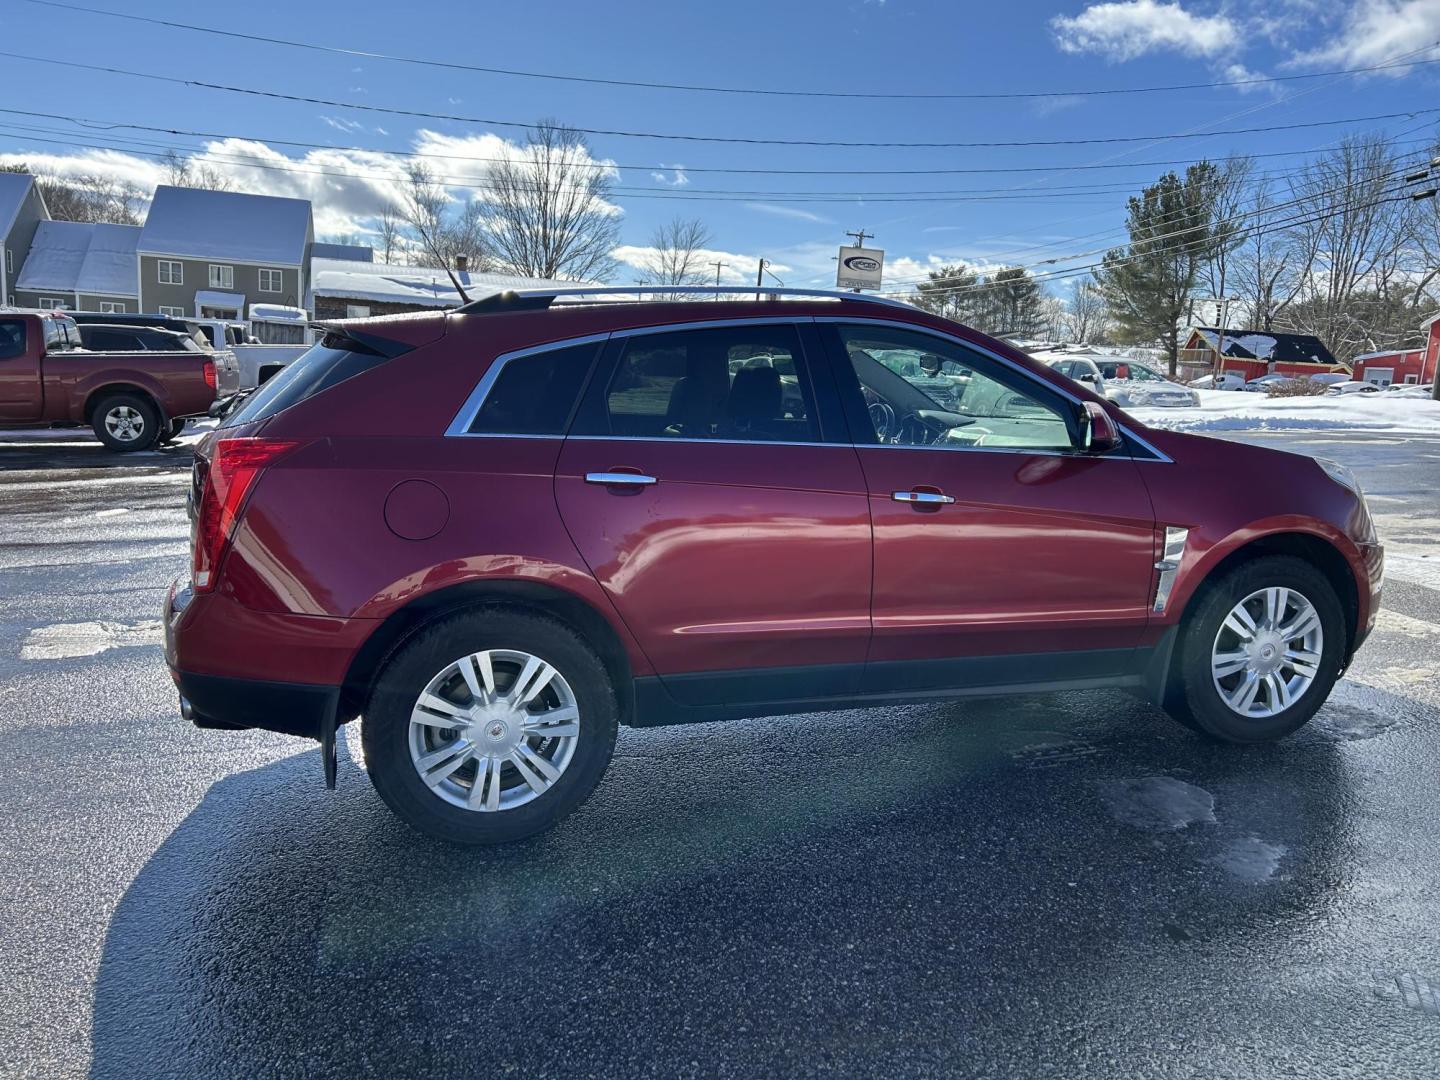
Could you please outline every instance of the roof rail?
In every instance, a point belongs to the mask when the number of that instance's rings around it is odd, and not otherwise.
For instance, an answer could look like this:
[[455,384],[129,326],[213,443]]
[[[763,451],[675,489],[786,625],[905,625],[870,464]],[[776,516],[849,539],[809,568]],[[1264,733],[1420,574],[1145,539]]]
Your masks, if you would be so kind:
[[466,303],[453,310],[462,314],[494,313],[546,309],[556,300],[565,297],[639,295],[642,299],[658,296],[713,296],[732,295],[777,297],[792,296],[864,302],[877,305],[906,308],[911,306],[891,298],[833,290],[763,286],[638,286],[606,286],[506,289]]

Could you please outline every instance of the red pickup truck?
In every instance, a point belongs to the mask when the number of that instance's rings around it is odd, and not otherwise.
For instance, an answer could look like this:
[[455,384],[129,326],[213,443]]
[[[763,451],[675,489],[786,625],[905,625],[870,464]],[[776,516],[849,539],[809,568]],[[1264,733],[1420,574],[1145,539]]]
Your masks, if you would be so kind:
[[69,424],[88,424],[105,447],[120,452],[148,449],[162,439],[177,433],[187,417],[205,415],[216,400],[234,394],[239,388],[239,366],[229,353],[187,352],[117,352],[84,350],[76,323],[61,311],[0,310],[0,428],[22,428]]

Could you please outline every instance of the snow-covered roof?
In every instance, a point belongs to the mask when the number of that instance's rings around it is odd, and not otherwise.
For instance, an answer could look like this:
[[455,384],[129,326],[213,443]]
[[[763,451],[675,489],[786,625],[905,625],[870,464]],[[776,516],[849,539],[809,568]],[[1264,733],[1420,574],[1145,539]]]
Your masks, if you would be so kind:
[[135,252],[141,230],[139,226],[104,223],[85,223],[46,220],[39,223],[30,250],[15,288],[31,291],[57,291],[129,297],[138,296],[138,274]]
[[315,242],[311,250],[312,258],[320,258],[369,263],[373,262],[374,251],[370,246]]
[[140,253],[261,264],[302,265],[311,230],[311,203],[307,200],[164,186],[157,187],[138,246]]
[[[349,262],[345,260],[315,259],[312,263],[312,295],[384,303],[409,304],[430,307],[454,307],[463,302],[444,269],[437,268]],[[558,287],[577,283],[535,279],[499,273],[457,271],[456,275],[473,299],[479,294],[507,289]]]
[[1418,353],[1423,350],[1423,346],[1406,347],[1372,352],[1358,355],[1353,358],[1352,363],[1382,358],[1401,357],[1407,354]]
[[269,322],[290,322],[307,323],[309,319],[307,312],[302,308],[276,304],[254,303],[249,306],[249,316],[251,320],[257,320]]
[[0,237],[8,234],[34,182],[33,176],[23,173],[0,172]]
[[[1224,356],[1236,359],[1250,359],[1283,362],[1308,362],[1334,365],[1336,361],[1324,344],[1314,335],[1285,332],[1265,332],[1239,328],[1224,331]],[[1208,327],[1195,327],[1194,331],[1212,348],[1218,347],[1221,329]]]

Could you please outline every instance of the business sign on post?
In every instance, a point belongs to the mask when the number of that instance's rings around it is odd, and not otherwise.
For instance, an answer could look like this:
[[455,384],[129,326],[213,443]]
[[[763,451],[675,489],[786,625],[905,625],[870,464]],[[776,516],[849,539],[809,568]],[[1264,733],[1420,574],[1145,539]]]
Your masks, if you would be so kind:
[[878,289],[881,284],[884,254],[883,250],[841,246],[839,250],[837,266],[837,288],[845,289],[866,288]]

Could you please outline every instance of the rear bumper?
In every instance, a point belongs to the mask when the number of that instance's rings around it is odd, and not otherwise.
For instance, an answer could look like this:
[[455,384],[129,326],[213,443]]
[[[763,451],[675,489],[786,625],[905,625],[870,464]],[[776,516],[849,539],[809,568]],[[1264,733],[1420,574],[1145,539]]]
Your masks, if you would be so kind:
[[285,683],[189,673],[172,668],[171,673],[180,694],[182,716],[201,728],[240,729],[262,729],[320,740],[327,723],[332,724],[339,700],[340,688],[307,684]]
[[181,696],[181,713],[199,727],[229,729],[255,728],[320,739],[328,728],[333,733],[343,680],[351,658],[370,621],[255,613],[222,596],[193,593],[184,578],[172,585],[164,607],[165,659]]

